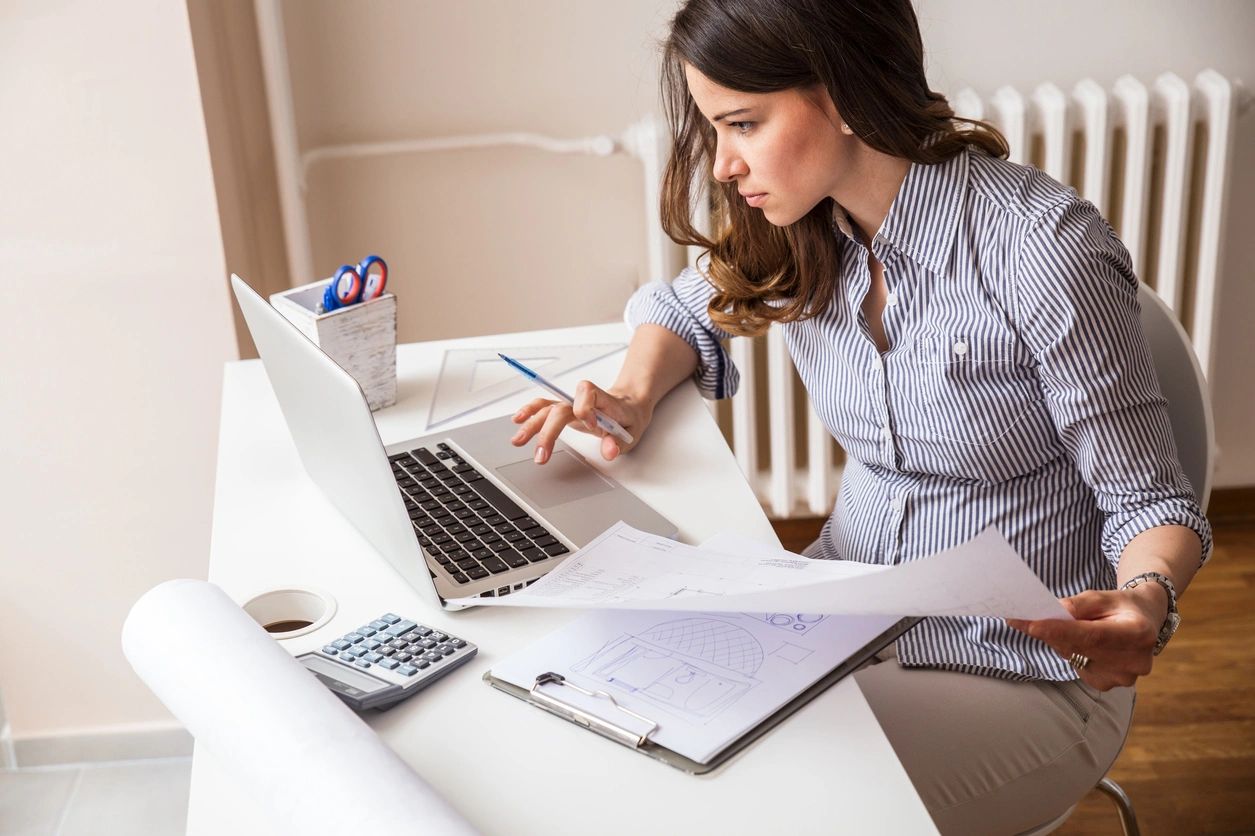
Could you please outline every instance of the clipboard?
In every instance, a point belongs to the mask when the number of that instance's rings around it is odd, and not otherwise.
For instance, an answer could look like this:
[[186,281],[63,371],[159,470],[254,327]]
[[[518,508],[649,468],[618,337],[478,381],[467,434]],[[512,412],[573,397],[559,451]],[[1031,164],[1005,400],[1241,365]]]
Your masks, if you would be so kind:
[[[902,618],[767,717],[719,752],[709,762],[699,762],[648,739],[660,724],[648,717],[618,704],[612,695],[604,691],[589,691],[552,672],[540,673],[529,690],[493,676],[491,669],[483,675],[483,680],[493,687],[649,757],[693,775],[702,775],[714,771],[766,734],[837,682],[854,672],[921,621],[920,617]],[[639,734],[597,714],[567,703],[552,694],[539,690],[546,685],[560,685],[586,696],[604,700],[610,709],[632,717],[649,729]]]

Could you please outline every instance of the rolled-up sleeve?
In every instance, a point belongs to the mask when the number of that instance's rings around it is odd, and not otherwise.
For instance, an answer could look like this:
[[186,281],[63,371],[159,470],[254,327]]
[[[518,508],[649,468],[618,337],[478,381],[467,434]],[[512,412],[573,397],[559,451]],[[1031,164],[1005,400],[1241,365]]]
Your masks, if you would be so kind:
[[1136,279],[1128,252],[1091,202],[1073,199],[1045,211],[1028,230],[1020,252],[1015,284],[1018,329],[1035,358],[1047,406],[1057,430],[1106,517],[1102,539],[1102,551],[1114,567],[1130,540],[1145,530],[1164,525],[1183,525],[1199,535],[1204,562],[1211,554],[1212,532],[1179,462],[1166,406],[1141,327]]
[[694,377],[700,392],[708,399],[720,399],[734,395],[739,385],[739,374],[722,343],[733,336],[713,324],[709,314],[709,302],[715,289],[699,271],[688,267],[673,282],[655,281],[638,289],[628,301],[625,311],[625,320],[632,329],[646,323],[659,325],[675,333],[687,342],[698,355],[698,367]]

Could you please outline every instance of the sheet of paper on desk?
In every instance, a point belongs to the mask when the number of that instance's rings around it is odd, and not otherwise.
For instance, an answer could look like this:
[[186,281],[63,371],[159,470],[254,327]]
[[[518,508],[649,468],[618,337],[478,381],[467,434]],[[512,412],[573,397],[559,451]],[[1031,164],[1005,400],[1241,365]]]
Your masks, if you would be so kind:
[[723,539],[699,548],[639,531],[620,521],[527,589],[501,598],[456,599],[455,603],[496,606],[714,611],[770,611],[907,616],[974,616],[1071,619],[1070,615],[994,528],[989,528],[963,545],[908,563],[888,568],[846,561],[811,560],[780,550],[765,554],[730,553],[736,541]]
[[[591,613],[492,667],[493,676],[530,690],[538,674],[553,670],[584,689],[609,693],[620,706],[656,721],[659,727],[648,736],[655,742],[699,762],[706,762],[895,623],[897,616],[831,616],[776,612],[731,613],[602,611]],[[650,729],[601,699],[584,698],[571,688],[542,686],[546,693],[642,735]],[[778,550],[758,544],[725,541],[722,546],[743,556],[776,557]]]

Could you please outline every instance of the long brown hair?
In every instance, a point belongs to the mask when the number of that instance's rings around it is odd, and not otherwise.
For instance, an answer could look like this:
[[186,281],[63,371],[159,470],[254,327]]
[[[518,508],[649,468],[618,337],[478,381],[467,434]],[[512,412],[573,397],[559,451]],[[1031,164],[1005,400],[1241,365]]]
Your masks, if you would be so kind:
[[[776,227],[737,198],[737,185],[713,180],[715,133],[690,96],[684,72],[687,63],[720,86],[741,92],[760,93],[822,85],[855,135],[874,150],[927,165],[947,160],[970,145],[1002,159],[1008,156],[1007,140],[989,123],[956,117],[943,95],[929,90],[924,70],[922,38],[910,0],[688,0],[674,17],[663,50],[662,89],[673,149],[664,173],[661,207],[662,228],[678,244],[704,248],[710,255],[706,272],[716,290],[709,305],[713,322],[733,334],[760,334],[774,321],[787,322],[823,314],[833,298],[840,273],[838,242],[832,226],[833,201],[826,197],[805,216],[786,227]],[[691,223],[696,201],[705,198],[704,185],[709,191],[713,234],[709,239]]]

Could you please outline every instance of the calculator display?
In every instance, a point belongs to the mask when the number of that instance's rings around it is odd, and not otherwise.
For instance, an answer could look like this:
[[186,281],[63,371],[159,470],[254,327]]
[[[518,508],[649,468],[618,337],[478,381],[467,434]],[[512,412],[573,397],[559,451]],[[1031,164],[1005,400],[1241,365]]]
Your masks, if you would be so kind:
[[354,670],[346,666],[316,655],[301,656],[300,661],[326,685],[336,691],[341,691],[350,696],[358,696],[395,686],[374,677]]

